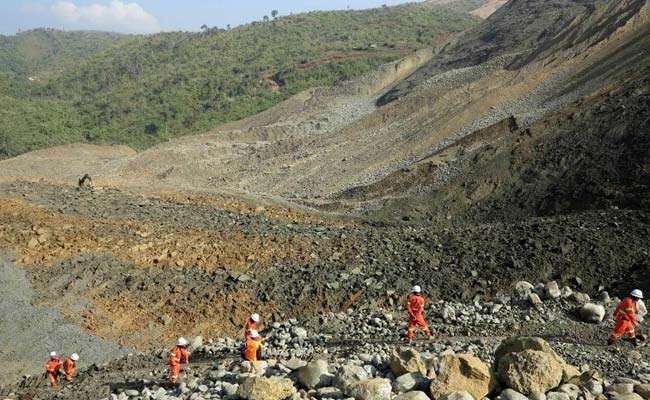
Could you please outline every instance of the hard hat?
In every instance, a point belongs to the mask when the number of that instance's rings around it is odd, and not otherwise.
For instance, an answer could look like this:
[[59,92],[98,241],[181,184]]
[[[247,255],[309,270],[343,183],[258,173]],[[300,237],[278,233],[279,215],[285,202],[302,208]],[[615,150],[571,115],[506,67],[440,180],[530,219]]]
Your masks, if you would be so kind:
[[412,290],[413,293],[421,293],[421,287],[417,285],[415,285]]
[[74,361],[78,361],[79,359],[79,358],[78,354],[74,353],[69,357]]
[[638,289],[634,289],[630,294],[631,296],[639,299],[643,299],[643,295],[642,291]]
[[251,320],[255,322],[259,322],[260,317],[259,314],[255,313],[254,312],[251,316]]
[[53,351],[51,352],[50,353],[50,357],[56,357],[57,355],[57,353]]
[[250,332],[250,336],[251,338],[255,338],[259,337],[259,332],[258,334],[257,330],[251,330]]
[[177,346],[186,346],[188,342],[187,341],[185,338],[181,337],[177,340]]

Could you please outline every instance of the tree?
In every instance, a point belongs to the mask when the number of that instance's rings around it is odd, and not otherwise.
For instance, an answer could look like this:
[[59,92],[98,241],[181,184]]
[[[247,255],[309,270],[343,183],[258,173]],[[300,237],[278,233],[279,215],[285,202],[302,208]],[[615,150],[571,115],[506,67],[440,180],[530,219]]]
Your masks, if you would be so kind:
[[272,10],[271,12],[271,16],[275,19],[277,18],[278,14],[278,10]]
[[203,24],[200,29],[204,31],[207,31],[208,30],[208,26],[205,24]]
[[263,16],[263,21],[266,22],[270,21],[269,20],[269,17],[266,15]]

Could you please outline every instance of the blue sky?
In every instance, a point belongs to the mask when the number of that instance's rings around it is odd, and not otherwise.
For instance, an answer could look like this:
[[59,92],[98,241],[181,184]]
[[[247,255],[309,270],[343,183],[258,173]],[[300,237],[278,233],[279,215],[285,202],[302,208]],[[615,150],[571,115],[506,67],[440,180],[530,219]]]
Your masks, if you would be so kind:
[[0,0],[0,34],[13,34],[20,30],[26,30],[38,27],[50,27],[70,30],[79,29],[91,29],[133,33],[151,33],[159,31],[180,30],[198,30],[203,25],[224,27],[228,24],[234,26],[256,20],[261,20],[264,15],[270,15],[271,9],[277,9],[281,15],[315,10],[356,9],[379,7],[383,4],[394,5],[408,2],[404,0],[315,0],[311,1],[291,0],[241,0],[235,1],[227,0]]

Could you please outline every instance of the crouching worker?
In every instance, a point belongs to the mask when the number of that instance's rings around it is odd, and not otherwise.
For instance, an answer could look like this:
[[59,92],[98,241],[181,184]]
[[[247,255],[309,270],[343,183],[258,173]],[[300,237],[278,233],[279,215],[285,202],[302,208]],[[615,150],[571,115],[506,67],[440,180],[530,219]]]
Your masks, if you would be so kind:
[[46,370],[45,374],[49,380],[51,387],[54,388],[57,386],[57,381],[60,370],[62,363],[60,359],[55,352],[50,352],[50,358],[46,364]]
[[76,363],[79,359],[79,356],[75,353],[73,353],[70,357],[66,358],[66,359],[63,363],[63,369],[65,373],[65,380],[68,382],[72,382],[73,379],[72,379],[75,372]]
[[189,354],[186,348],[188,341],[182,337],[178,339],[177,344],[172,351],[169,359],[170,375],[170,379],[172,383],[177,383],[181,370],[181,366],[183,359],[185,362],[185,364],[189,364]]
[[264,350],[259,333],[255,330],[250,330],[249,337],[246,342],[243,352],[243,356],[245,360],[252,361],[257,361],[265,359]]

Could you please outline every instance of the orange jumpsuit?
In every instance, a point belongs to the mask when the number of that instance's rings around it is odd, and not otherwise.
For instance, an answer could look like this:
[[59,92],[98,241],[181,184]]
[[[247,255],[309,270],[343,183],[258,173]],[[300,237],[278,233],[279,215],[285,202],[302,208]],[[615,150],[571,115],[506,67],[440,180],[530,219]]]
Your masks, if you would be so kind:
[[411,339],[414,335],[415,328],[416,326],[424,332],[427,336],[431,336],[431,333],[422,315],[422,312],[424,308],[425,300],[420,294],[414,293],[408,296],[407,309],[409,316],[407,336],[408,339]]
[[72,359],[68,357],[63,363],[63,369],[65,373],[65,378],[67,382],[72,382],[72,378],[74,374],[75,370],[76,363]]
[[257,330],[257,322],[256,322],[249,318],[246,323],[245,326],[245,339],[249,339],[250,337],[250,331],[253,330]]
[[263,346],[261,342],[261,338],[252,339],[251,337],[246,340],[246,346],[244,350],[244,358],[249,361],[258,361],[258,350],[260,353],[264,351]]
[[177,346],[172,350],[169,361],[171,380],[172,383],[177,383],[181,370],[181,363],[184,358],[185,363],[189,365],[189,354],[185,347]]
[[610,336],[610,340],[616,340],[620,338],[624,335],[631,339],[635,339],[635,327],[638,323],[636,318],[637,308],[636,302],[630,297],[625,297],[617,307],[614,313],[616,320],[616,324],[614,330]]
[[54,357],[47,361],[46,366],[46,374],[50,382],[52,388],[57,387],[57,376],[62,364],[61,360],[57,357]]

